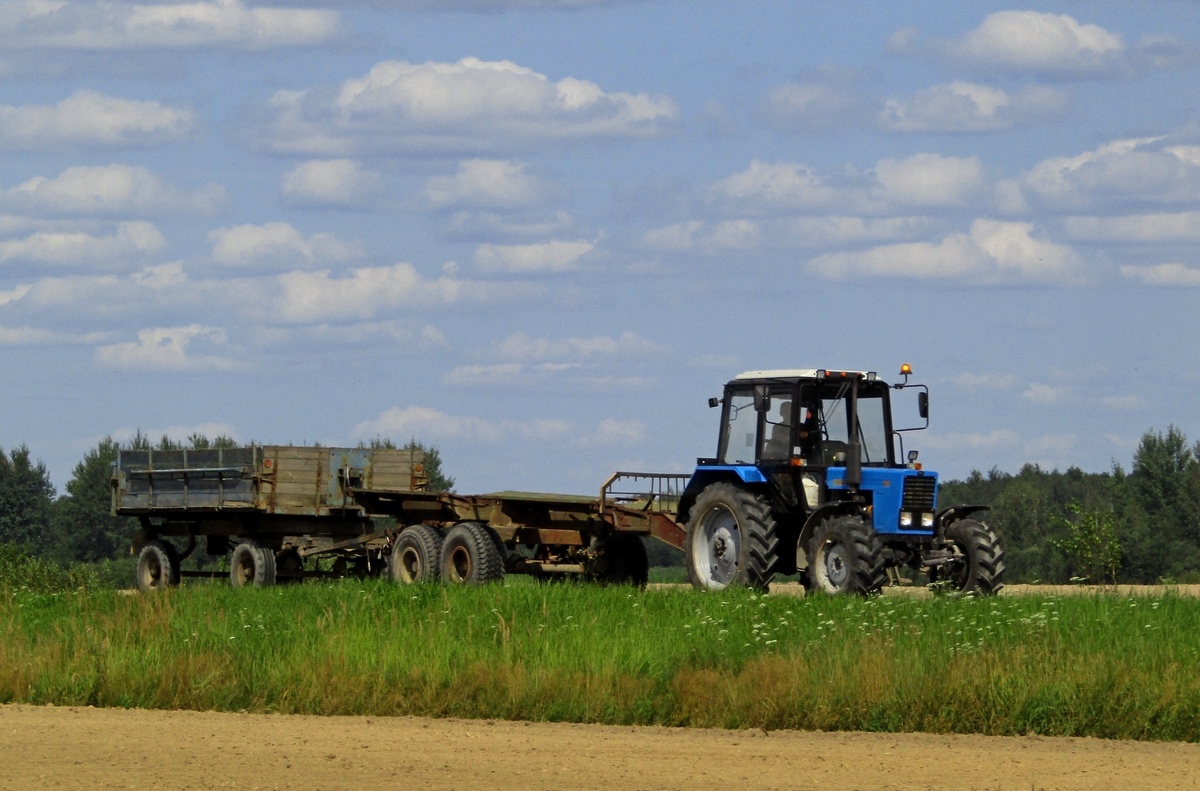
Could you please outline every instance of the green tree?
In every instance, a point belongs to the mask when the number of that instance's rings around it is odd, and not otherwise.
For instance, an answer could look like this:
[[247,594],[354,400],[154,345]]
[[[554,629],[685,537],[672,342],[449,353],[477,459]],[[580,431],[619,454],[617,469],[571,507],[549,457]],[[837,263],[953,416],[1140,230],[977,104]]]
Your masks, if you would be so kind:
[[54,538],[51,528],[51,514],[54,490],[44,463],[33,461],[29,450],[24,444],[6,454],[0,448],[0,541],[17,544],[36,554],[47,554],[54,550]]
[[1060,530],[1068,535],[1065,539],[1051,539],[1053,545],[1064,551],[1076,564],[1077,576],[1102,584],[1116,583],[1122,559],[1122,550],[1112,512],[1099,509],[1086,509],[1076,502],[1067,505],[1068,516],[1057,518]]
[[120,444],[110,437],[104,437],[96,447],[88,451],[74,469],[71,479],[66,486],[66,493],[56,501],[54,519],[56,532],[65,549],[68,558],[78,561],[93,561],[116,558],[127,551],[137,526],[136,519],[112,516],[110,483]]

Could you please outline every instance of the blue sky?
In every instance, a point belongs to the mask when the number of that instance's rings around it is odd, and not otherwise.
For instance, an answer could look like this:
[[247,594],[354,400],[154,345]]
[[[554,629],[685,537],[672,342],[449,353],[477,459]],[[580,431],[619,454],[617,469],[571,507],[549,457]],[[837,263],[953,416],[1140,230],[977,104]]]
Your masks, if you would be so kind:
[[246,442],[351,444],[380,435],[437,444],[463,492],[516,488],[592,492],[613,469],[685,471],[716,447],[717,416],[704,402],[740,370],[787,367],[861,368],[892,378],[904,361],[932,388],[933,427],[908,439],[929,467],[952,476],[1028,462],[1098,471],[1129,460],[1143,431],[1175,425],[1200,440],[1200,309],[1200,3],[722,2],[523,0],[124,3],[30,0],[0,3],[0,447],[28,444],[61,489],[76,461],[104,435],[224,433]]

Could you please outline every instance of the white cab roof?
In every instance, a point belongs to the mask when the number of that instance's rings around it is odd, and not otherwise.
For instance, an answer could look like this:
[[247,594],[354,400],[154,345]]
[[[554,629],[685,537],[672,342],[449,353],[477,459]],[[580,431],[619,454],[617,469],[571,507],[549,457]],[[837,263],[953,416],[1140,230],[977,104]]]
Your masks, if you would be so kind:
[[735,380],[748,379],[779,378],[815,378],[818,369],[777,369],[775,370],[760,370],[743,372],[734,377]]

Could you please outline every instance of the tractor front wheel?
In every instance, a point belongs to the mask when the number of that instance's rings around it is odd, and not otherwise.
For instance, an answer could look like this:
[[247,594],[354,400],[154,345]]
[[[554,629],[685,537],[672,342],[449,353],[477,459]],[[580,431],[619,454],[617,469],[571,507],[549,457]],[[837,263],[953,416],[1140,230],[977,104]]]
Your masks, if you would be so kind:
[[775,572],[779,542],[775,521],[767,498],[729,483],[711,484],[699,494],[691,510],[684,547],[690,582],[697,589],[723,589],[730,586],[745,586],[766,590]]
[[828,519],[818,526],[809,545],[809,586],[811,590],[832,595],[856,594],[867,595],[877,593],[886,582],[881,543],[873,528],[856,516],[841,516]]
[[936,585],[943,583],[955,592],[993,595],[1003,587],[1003,577],[1006,569],[1003,550],[998,537],[992,528],[985,523],[969,519],[960,519],[950,524],[945,531],[945,536],[957,558],[953,563],[930,570],[931,581]]

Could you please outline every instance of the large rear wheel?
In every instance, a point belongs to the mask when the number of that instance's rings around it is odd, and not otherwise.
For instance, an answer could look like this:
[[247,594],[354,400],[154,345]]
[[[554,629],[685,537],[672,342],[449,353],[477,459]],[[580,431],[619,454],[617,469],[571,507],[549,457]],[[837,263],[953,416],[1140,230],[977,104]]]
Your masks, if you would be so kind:
[[253,539],[247,539],[234,547],[230,564],[230,579],[232,587],[237,588],[252,585],[257,588],[276,584],[276,570],[275,553],[269,548],[261,545]]
[[180,585],[180,563],[177,551],[173,545],[163,540],[155,540],[146,544],[139,553],[137,569],[137,587],[141,592],[146,593],[162,590]]
[[462,522],[448,531],[441,549],[439,566],[442,579],[454,584],[482,584],[502,580],[504,573],[503,559],[500,553],[499,546],[491,531],[483,524],[476,522]]
[[776,524],[767,498],[729,483],[711,484],[700,493],[691,509],[684,546],[690,582],[698,589],[723,589],[730,586],[746,586],[767,590],[775,571],[779,541],[776,532]]
[[998,537],[992,528],[985,523],[969,519],[960,519],[946,527],[945,536],[956,556],[956,560],[948,565],[931,569],[930,578],[935,585],[943,583],[955,592],[993,595],[1003,587],[1003,579],[1006,568],[1003,550]]
[[832,595],[858,594],[865,595],[877,593],[886,582],[881,543],[873,528],[856,516],[840,516],[827,519],[817,527],[809,544],[808,563],[809,586],[811,590]]
[[625,533],[618,533],[610,536],[605,542],[603,555],[596,561],[596,571],[591,578],[603,584],[614,585],[626,584],[644,588],[647,583],[649,563],[645,545],[638,536]]
[[405,528],[400,534],[393,545],[389,566],[391,578],[401,584],[412,584],[422,582],[431,582],[438,579],[439,565],[443,543],[443,534],[431,525],[417,524]]

